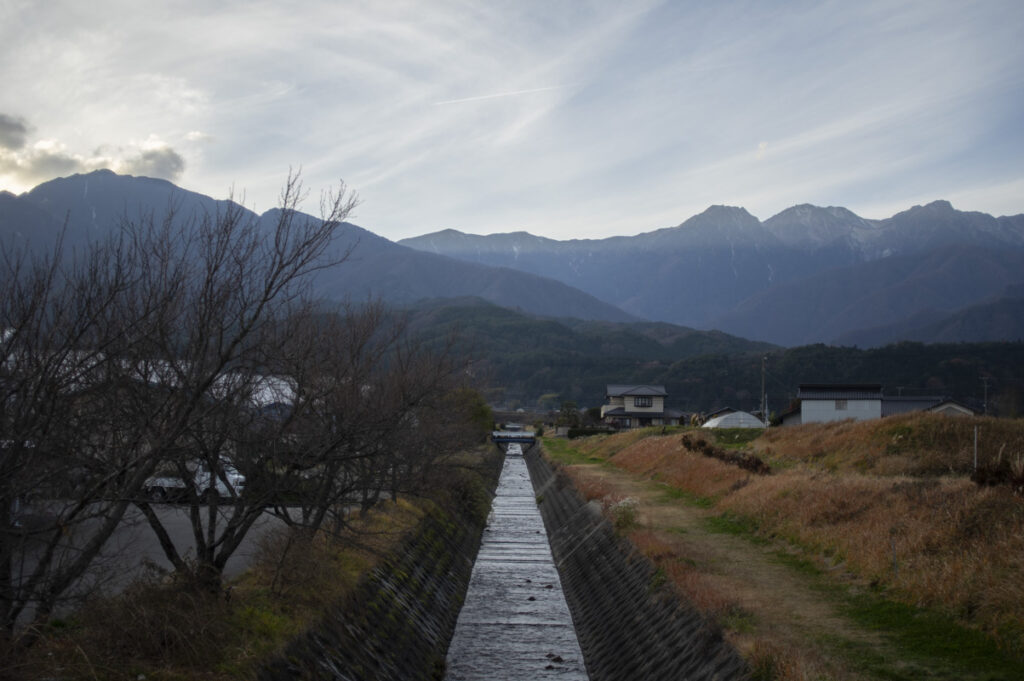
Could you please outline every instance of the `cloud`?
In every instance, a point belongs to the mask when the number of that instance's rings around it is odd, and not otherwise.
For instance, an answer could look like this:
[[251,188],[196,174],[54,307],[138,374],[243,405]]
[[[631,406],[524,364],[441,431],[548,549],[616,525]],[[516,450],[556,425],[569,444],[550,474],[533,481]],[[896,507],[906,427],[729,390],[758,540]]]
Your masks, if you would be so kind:
[[46,180],[91,169],[86,161],[81,157],[67,152],[64,146],[55,140],[40,140],[27,149],[11,151],[0,148],[0,174],[16,178],[20,184],[31,186]]
[[25,121],[0,114],[0,181],[16,189],[27,189],[50,179],[106,168],[122,173],[145,176],[177,181],[185,169],[186,159],[167,143],[153,135],[141,142],[134,142],[126,146],[102,144],[86,156],[69,150],[64,143],[56,139],[42,139],[27,145],[27,135],[30,125]]
[[168,145],[163,147],[144,150],[136,156],[124,160],[120,165],[120,171],[128,174],[159,178],[174,181],[178,179],[184,170],[185,166],[184,158]]
[[[1018,123],[1024,74],[1024,16],[1015,0],[980,3],[871,0],[861,3],[807,3],[797,11],[781,3],[717,4],[599,0],[576,3],[467,3],[463,0],[431,0],[429,12],[414,0],[346,3],[310,0],[299,10],[274,3],[156,3],[145,12],[120,12],[118,23],[78,2],[16,3],[12,21],[0,22],[0,63],[4,64],[0,125],[0,188],[20,190],[39,180],[98,167],[169,178],[214,196],[235,182],[263,206],[275,203],[283,168],[302,165],[309,186],[328,186],[342,176],[367,199],[360,216],[366,226],[390,238],[450,226],[473,231],[535,230],[550,236],[611,235],[675,224],[714,203],[740,203],[762,217],[802,201],[855,206],[906,205],[968,187],[974,209],[1020,213],[1019,159],[1024,151],[1024,129]],[[34,148],[41,136],[60,140],[68,147]],[[144,142],[152,131],[163,135],[164,145]]]
[[13,117],[6,114],[0,113],[0,148],[15,150],[21,149],[27,141],[28,129],[27,123],[21,117]]
[[502,98],[562,89],[565,86],[551,86],[545,87],[526,89],[474,96],[435,102],[435,106],[472,102],[491,99]]

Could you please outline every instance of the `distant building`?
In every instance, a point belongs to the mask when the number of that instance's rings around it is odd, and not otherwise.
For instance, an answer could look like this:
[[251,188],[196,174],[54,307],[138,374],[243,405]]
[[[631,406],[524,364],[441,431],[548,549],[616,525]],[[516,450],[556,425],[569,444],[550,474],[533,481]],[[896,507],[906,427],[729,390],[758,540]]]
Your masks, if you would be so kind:
[[948,415],[957,416],[974,416],[979,415],[977,411],[952,399],[944,398],[940,402],[929,408],[926,411]]
[[799,403],[791,406],[777,415],[777,423],[781,426],[794,426],[802,424],[801,415],[801,407]]
[[800,423],[832,422],[851,419],[856,420],[866,420],[882,418],[882,386],[878,384],[800,384],[798,391],[798,399],[800,399]]
[[977,415],[974,410],[950,398],[942,396],[885,396],[882,403],[882,417],[898,414],[920,411],[950,415]]
[[779,416],[782,425],[798,425],[804,423],[829,422],[851,419],[856,420],[868,420],[912,412],[929,412],[950,415],[976,415],[974,410],[950,398],[938,396],[883,396],[881,384],[800,384],[798,394],[800,406],[788,410]]
[[611,384],[606,386],[607,403],[601,407],[601,419],[606,423],[616,428],[636,428],[663,425],[678,425],[681,412],[665,408],[666,392],[663,385],[633,385]]

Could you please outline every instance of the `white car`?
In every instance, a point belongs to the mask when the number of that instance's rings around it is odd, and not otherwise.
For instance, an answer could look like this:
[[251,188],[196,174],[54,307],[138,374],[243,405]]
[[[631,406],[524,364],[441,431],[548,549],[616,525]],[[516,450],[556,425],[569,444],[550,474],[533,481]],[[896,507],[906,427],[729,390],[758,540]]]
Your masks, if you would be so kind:
[[230,462],[221,463],[223,478],[219,475],[212,476],[208,467],[198,462],[191,462],[185,466],[192,474],[192,480],[188,481],[172,471],[164,475],[155,476],[147,480],[144,487],[145,494],[152,501],[160,502],[184,498],[188,494],[189,484],[193,485],[196,492],[201,500],[206,501],[213,493],[223,498],[230,498],[240,495],[245,486],[246,478]]

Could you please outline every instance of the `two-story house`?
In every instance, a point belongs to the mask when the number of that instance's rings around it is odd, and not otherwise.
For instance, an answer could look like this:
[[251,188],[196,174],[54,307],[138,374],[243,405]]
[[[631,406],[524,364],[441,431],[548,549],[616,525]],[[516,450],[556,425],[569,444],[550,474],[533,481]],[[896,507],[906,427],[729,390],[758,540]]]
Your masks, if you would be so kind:
[[634,428],[663,425],[678,425],[681,412],[665,408],[666,392],[663,385],[626,385],[612,384],[606,386],[606,397],[609,402],[601,407],[601,420],[617,428]]

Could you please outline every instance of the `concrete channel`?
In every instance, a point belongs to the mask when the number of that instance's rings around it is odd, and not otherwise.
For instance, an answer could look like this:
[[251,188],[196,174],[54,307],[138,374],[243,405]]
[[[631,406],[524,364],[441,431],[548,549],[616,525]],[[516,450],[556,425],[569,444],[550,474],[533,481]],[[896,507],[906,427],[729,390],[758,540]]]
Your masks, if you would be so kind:
[[377,681],[481,680],[516,681],[553,678],[595,681],[637,681],[641,680],[736,681],[750,679],[750,670],[717,629],[665,584],[649,561],[614,531],[597,503],[582,500],[566,473],[546,460],[536,445],[523,456],[488,454],[481,476],[489,495],[497,487],[489,513],[474,495],[451,497],[455,504],[428,514],[416,530],[365,579],[350,598],[331,609],[320,623],[291,644],[259,673],[260,681],[324,680]]
[[446,681],[511,681],[552,678],[571,680],[587,680],[583,657],[553,558],[525,460],[522,456],[508,455],[505,461],[481,546],[474,565],[468,589],[447,655]]

